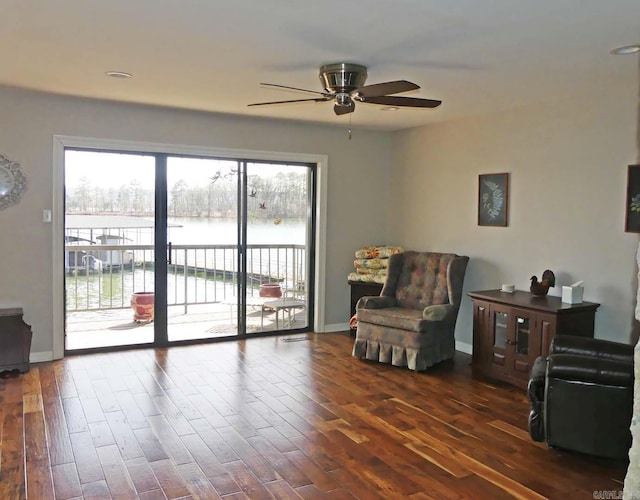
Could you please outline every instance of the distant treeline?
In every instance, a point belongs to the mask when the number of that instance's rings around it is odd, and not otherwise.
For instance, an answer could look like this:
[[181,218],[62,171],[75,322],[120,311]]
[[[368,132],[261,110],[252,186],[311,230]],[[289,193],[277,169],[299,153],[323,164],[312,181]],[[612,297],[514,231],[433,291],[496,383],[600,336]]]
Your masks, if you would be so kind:
[[[114,214],[147,216],[154,214],[154,190],[142,187],[136,180],[117,188],[94,185],[90,179],[82,177],[78,186],[66,187],[66,209],[67,213],[100,214]],[[266,178],[255,176],[249,177],[248,200],[248,212],[251,217],[264,218],[303,218],[307,216],[308,195],[307,176],[303,173],[289,172]],[[200,186],[189,185],[183,180],[178,181],[168,191],[168,215],[174,217],[237,217],[238,200],[237,183],[232,180],[217,182],[218,178],[212,178],[210,183]]]

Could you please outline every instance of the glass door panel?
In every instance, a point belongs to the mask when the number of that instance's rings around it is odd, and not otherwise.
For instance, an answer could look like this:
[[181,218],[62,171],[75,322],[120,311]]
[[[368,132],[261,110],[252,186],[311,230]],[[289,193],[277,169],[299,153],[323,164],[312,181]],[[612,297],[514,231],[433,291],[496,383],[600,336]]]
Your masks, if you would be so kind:
[[516,316],[516,353],[522,355],[527,356],[529,352],[530,332],[530,319],[526,317]]
[[503,366],[505,365],[506,352],[506,348],[508,341],[508,314],[500,311],[493,311],[492,323],[493,325],[493,347],[492,351],[493,355],[492,360],[492,364]]
[[234,161],[212,159],[171,157],[167,157],[167,230],[168,252],[167,277],[167,324],[169,342],[238,335],[237,311],[238,307],[238,163]]
[[501,349],[505,349],[507,341],[508,321],[508,317],[507,313],[496,311],[494,313],[494,347]]
[[75,150],[67,149],[64,156],[65,214],[64,252],[65,280],[65,350],[71,350],[154,343],[155,288],[154,277],[155,157],[147,155]]
[[312,175],[311,167],[307,165],[248,163],[246,167],[246,199],[247,225],[246,232],[247,254],[246,325],[247,333],[299,329],[307,328],[309,305],[309,256],[307,250],[311,232],[310,213],[310,190]]

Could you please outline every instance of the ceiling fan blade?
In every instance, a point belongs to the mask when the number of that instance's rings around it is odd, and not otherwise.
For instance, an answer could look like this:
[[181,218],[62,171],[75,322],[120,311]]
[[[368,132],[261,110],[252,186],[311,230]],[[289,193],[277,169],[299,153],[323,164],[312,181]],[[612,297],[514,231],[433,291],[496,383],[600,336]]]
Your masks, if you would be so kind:
[[269,102],[265,102],[249,104],[246,106],[256,106],[269,105],[289,103],[302,102],[325,102],[332,99],[329,97],[323,97],[321,98],[300,99],[292,100],[277,101]]
[[416,98],[392,96],[381,96],[377,97],[368,97],[361,99],[362,102],[390,106],[407,107],[434,108],[439,106],[443,101],[437,100]]
[[331,97],[331,94],[329,94],[325,92],[321,92],[312,90],[304,89],[293,87],[283,85],[266,83],[260,83],[261,86],[280,88],[282,89],[298,91],[317,94],[327,97]]
[[350,101],[349,105],[341,105],[335,104],[334,107],[334,111],[336,115],[342,115],[354,112],[355,108],[355,103],[352,101]]
[[404,80],[396,80],[398,81],[393,81],[363,86],[363,87],[356,89],[355,94],[356,93],[363,97],[375,97],[382,96],[415,90],[420,88],[417,84]]

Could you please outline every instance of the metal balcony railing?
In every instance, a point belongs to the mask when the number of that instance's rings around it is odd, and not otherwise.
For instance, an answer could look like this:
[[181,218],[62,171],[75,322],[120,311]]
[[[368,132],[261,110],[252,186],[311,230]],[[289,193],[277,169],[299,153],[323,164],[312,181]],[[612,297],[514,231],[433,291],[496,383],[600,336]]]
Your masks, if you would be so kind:
[[[66,244],[65,249],[66,297],[66,312],[103,310],[129,308],[131,295],[135,292],[154,291],[154,247],[150,245],[86,245]],[[172,245],[168,268],[168,305],[183,305],[186,313],[188,305],[211,304],[230,300],[236,297],[238,278],[238,248],[233,245]],[[249,297],[258,296],[260,284],[279,283],[284,290],[295,291],[297,295],[306,295],[306,249],[304,245],[249,245],[247,249],[247,293]]]

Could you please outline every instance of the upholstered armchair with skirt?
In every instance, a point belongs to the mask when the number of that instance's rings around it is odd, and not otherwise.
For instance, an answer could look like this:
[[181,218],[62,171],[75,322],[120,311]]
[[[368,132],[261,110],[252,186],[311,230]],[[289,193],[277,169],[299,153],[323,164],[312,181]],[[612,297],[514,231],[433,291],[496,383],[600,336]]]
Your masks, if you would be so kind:
[[387,277],[380,296],[360,298],[356,307],[357,330],[353,351],[353,356],[409,368],[416,371],[423,370],[441,361],[453,358],[455,350],[454,332],[462,295],[463,281],[469,257],[448,253],[407,251],[390,257]]

